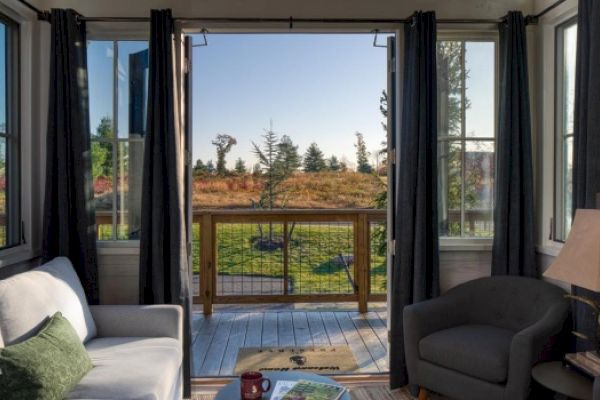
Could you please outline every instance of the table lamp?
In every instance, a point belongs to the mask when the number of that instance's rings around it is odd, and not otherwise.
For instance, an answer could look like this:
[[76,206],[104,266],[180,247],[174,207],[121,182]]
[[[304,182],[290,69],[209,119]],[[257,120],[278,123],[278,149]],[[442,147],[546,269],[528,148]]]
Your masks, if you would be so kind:
[[[559,254],[543,275],[544,277],[558,280],[596,292],[600,292],[600,210],[592,209],[578,209],[569,235]],[[584,303],[593,309],[596,314],[600,316],[600,304],[591,299],[572,295],[567,296],[572,299]],[[577,336],[583,339],[594,340],[579,332],[572,332]]]

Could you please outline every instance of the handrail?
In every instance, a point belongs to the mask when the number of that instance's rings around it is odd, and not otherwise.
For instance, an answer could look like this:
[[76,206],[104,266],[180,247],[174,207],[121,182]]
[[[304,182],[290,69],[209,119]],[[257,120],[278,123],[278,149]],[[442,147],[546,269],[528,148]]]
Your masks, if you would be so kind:
[[268,216],[273,215],[322,215],[326,216],[337,215],[350,215],[363,214],[381,216],[386,216],[386,210],[382,209],[366,209],[358,208],[356,209],[211,209],[193,210],[193,216],[212,215],[233,215],[237,216],[244,215],[264,215]]

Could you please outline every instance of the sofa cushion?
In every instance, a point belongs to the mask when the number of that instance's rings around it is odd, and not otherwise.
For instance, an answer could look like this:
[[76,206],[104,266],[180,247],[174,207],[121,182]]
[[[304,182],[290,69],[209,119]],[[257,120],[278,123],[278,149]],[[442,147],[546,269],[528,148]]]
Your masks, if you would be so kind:
[[88,373],[70,393],[67,399],[118,399],[145,400],[166,399],[179,379],[180,368],[182,363],[182,351],[180,342],[171,338],[96,338],[85,344],[94,365],[94,369]]
[[8,346],[0,350],[0,398],[7,400],[40,399],[63,399],[80,380],[86,374],[92,369],[92,363],[77,334],[69,322],[58,311],[35,336],[17,344]]
[[508,363],[510,347],[513,335],[512,331],[487,325],[463,325],[439,331],[423,338],[419,343],[420,358],[434,364],[494,383],[506,382],[507,377]]
[[77,275],[68,259],[63,257],[58,257],[47,263],[30,271],[22,273],[0,281],[0,329],[3,342],[0,346],[8,345],[20,342],[34,335],[42,326],[47,318],[59,311],[69,321],[77,333],[81,341],[85,342],[96,335],[96,327],[88,306],[83,289]]

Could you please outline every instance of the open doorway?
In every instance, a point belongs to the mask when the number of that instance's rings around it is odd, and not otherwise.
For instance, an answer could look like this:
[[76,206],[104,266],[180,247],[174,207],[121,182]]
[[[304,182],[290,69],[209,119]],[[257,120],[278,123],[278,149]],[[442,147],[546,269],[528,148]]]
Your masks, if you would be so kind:
[[194,377],[235,376],[241,349],[254,348],[284,349],[347,348],[357,362],[343,370],[324,373],[374,374],[387,373],[386,287],[387,283],[386,239],[388,162],[387,136],[390,77],[390,46],[394,47],[392,34],[355,33],[333,34],[202,34],[190,35],[187,51],[190,59],[187,114],[191,137],[191,183],[194,289]]

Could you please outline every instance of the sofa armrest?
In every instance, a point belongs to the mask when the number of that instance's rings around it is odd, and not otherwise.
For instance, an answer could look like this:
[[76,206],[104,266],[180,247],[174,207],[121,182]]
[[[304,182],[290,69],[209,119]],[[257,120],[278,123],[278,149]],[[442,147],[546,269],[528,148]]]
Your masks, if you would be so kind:
[[98,305],[94,306],[90,306],[91,312],[97,327],[97,333],[99,337],[170,337],[182,341],[183,339],[183,312],[182,307],[175,305]]
[[437,298],[406,306],[403,311],[403,327],[405,354],[410,383],[413,384],[420,384],[416,374],[417,368],[417,364],[420,358],[419,347],[419,343],[421,339],[437,331],[459,325],[465,322],[466,318],[465,308],[458,296],[448,294]]
[[522,399],[527,398],[531,376],[531,370],[538,358],[542,350],[544,345],[550,337],[559,333],[563,328],[569,309],[568,302],[560,304],[556,304],[549,308],[540,320],[519,332],[513,337],[510,349],[507,386],[506,387],[507,398]]

